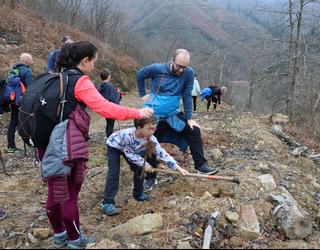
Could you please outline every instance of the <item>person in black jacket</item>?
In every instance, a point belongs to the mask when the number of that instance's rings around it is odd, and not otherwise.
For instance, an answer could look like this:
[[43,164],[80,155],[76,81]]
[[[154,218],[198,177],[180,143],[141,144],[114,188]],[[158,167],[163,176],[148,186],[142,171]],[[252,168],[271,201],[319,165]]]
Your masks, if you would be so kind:
[[212,91],[211,95],[206,97],[205,99],[207,100],[207,111],[209,111],[211,104],[212,101],[214,105],[214,109],[218,108],[217,107],[217,104],[221,105],[221,95],[227,92],[227,88],[225,86],[221,87],[219,87],[212,85],[213,86],[209,86],[209,87]]
[[[120,100],[119,94],[113,84],[110,82],[111,78],[111,71],[107,69],[102,69],[100,73],[100,78],[101,76],[102,81],[98,87],[98,89],[102,96],[109,101],[115,103],[115,104],[119,104]],[[106,119],[106,132],[107,138],[113,133],[115,120],[111,119]]]

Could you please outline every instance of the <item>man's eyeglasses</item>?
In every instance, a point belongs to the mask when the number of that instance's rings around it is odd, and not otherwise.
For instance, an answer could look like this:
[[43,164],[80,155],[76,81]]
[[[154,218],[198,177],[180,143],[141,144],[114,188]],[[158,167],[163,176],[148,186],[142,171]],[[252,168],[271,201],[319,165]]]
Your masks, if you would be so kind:
[[188,66],[183,66],[178,64],[174,61],[175,66],[178,70],[179,69],[185,70]]

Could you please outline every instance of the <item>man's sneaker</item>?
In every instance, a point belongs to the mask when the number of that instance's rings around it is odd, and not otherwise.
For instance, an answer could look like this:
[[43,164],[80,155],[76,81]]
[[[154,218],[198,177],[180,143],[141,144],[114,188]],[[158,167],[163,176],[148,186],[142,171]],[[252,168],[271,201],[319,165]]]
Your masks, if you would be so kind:
[[142,202],[145,201],[149,201],[150,200],[150,196],[144,193],[143,193],[140,195],[135,197],[134,196],[135,200]]
[[109,216],[115,215],[119,213],[114,204],[113,204],[105,203],[107,204],[102,204],[101,209],[102,207],[103,212]]
[[0,220],[3,220],[7,215],[7,214],[4,210],[0,209]]
[[61,248],[67,245],[67,233],[65,233],[65,234],[59,237],[54,236],[52,237],[52,241],[54,248]]
[[93,245],[96,243],[96,238],[92,236],[93,237],[89,237],[82,235],[81,235],[79,239],[76,241],[67,241],[67,248],[70,249],[84,249],[88,246]]
[[157,178],[152,178],[154,179],[148,179],[144,181],[144,190],[145,192],[149,192],[153,189],[154,185],[158,184],[157,180],[155,179]]
[[216,168],[210,166],[206,163],[204,164],[199,168],[197,169],[198,171],[198,173],[203,174],[211,175],[216,174],[219,170]]

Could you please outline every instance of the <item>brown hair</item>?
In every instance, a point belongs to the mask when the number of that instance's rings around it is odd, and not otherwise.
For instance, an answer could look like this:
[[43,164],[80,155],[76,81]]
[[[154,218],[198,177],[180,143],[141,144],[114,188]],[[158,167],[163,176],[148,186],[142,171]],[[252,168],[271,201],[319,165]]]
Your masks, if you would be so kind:
[[100,76],[102,80],[103,81],[107,79],[109,79],[107,78],[111,75],[111,71],[107,69],[102,69],[100,72]]

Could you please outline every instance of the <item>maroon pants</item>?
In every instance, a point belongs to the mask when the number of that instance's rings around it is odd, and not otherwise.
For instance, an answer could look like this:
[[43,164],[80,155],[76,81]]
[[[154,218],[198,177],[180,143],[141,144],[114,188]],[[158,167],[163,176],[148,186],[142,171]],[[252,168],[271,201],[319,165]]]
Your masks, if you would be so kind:
[[[67,177],[53,177],[48,180],[48,197],[46,207],[47,215],[48,217],[54,232],[56,234],[64,232],[66,229],[68,236],[68,240],[77,240],[80,236],[80,222],[79,217],[78,198],[85,175],[85,166],[84,162],[77,162],[71,170],[71,174]],[[41,150],[38,150],[39,158],[42,159],[44,154]]]

